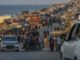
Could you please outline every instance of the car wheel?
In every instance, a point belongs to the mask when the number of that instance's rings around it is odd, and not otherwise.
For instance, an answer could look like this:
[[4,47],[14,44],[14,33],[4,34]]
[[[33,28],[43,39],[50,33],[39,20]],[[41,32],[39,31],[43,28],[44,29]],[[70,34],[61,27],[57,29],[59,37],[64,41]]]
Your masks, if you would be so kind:
[[61,51],[60,54],[60,60],[70,60],[70,59],[63,57],[63,55]]
[[4,50],[1,50],[1,52],[4,52]]
[[63,55],[61,51],[60,53],[60,60],[64,60],[63,57]]
[[78,60],[76,56],[75,55],[74,60]]
[[66,60],[70,60],[72,59],[66,58],[63,59]]
[[19,48],[18,50],[15,51],[18,52],[19,52]]
[[26,46],[25,51],[28,51],[28,48]]

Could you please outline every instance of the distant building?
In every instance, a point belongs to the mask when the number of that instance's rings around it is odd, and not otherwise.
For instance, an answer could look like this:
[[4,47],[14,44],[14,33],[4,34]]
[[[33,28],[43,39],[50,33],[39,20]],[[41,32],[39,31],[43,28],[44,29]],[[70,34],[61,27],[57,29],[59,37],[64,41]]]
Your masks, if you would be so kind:
[[48,10],[50,10],[52,12],[59,9],[60,8],[64,8],[65,6],[65,4],[54,4],[50,6],[49,6]]

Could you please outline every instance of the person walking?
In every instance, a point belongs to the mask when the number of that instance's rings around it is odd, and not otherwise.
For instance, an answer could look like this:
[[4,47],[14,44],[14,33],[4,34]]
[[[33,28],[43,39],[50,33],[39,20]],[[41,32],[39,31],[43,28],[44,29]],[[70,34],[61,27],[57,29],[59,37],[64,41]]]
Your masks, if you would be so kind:
[[43,46],[43,40],[39,35],[39,49],[42,50]]
[[17,36],[18,41],[19,45],[21,41],[21,37],[19,36]]
[[26,35],[25,34],[23,43],[23,47],[27,52],[28,48],[28,40]]
[[35,46],[36,50],[39,50],[40,46],[40,44],[39,37],[37,36],[35,36],[34,43],[35,41]]
[[23,50],[25,47],[26,36],[24,36],[23,39]]
[[60,51],[62,43],[62,40],[60,34],[57,38],[57,51]]
[[49,40],[50,44],[50,49],[52,53],[54,49],[54,37],[52,35],[50,38],[50,42]]

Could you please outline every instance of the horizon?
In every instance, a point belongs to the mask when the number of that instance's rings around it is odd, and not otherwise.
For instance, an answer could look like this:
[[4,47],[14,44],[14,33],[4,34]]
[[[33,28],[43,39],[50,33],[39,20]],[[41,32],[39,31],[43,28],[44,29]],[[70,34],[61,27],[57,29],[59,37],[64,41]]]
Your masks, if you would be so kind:
[[67,3],[71,1],[72,0],[0,0],[0,5],[48,5],[60,3]]

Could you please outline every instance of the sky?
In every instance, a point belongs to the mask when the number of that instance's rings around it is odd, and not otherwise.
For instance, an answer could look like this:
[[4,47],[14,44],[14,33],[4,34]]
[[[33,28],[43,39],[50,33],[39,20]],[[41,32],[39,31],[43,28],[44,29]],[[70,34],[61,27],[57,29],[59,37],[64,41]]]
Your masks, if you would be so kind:
[[51,4],[60,3],[64,3],[69,1],[71,0],[0,0],[0,5],[20,5],[33,4]]

